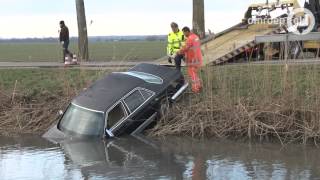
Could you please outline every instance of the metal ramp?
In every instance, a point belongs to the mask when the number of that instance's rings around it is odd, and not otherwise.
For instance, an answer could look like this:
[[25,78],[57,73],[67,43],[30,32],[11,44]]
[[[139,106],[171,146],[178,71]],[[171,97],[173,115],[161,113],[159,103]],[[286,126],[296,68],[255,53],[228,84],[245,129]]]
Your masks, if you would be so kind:
[[204,59],[205,60],[204,64],[211,64],[215,65],[227,62],[234,57],[242,53],[247,49],[255,46],[256,45],[255,41],[255,37],[261,35],[269,35],[281,32],[281,28],[277,26],[265,24],[254,24],[256,25],[251,25],[246,28],[239,29],[241,28],[234,27],[227,32],[218,37],[214,40],[210,41],[203,45]]

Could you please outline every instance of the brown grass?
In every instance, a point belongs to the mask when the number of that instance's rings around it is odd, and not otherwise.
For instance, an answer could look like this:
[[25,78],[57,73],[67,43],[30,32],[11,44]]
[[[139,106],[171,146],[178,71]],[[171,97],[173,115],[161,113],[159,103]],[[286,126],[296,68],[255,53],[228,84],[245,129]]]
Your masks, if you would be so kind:
[[[25,134],[35,134],[40,135],[46,131],[58,118],[58,111],[65,109],[72,99],[74,97],[85,87],[88,87],[96,79],[104,75],[107,72],[104,70],[98,71],[70,70],[66,69],[64,70],[17,70],[5,71],[6,74],[10,73],[9,77],[15,77],[9,79],[4,78],[0,83],[0,135],[11,136]],[[6,76],[4,72],[2,75]]]
[[306,143],[310,140],[316,144],[320,139],[320,112],[319,67],[314,65],[308,66],[301,65],[289,67],[288,72],[284,66],[265,66],[246,65],[244,66],[236,66],[216,67],[212,69],[205,69],[202,74],[204,85],[204,89],[201,95],[188,94],[183,101],[173,107],[173,109],[148,133],[152,136],[164,136],[171,135],[201,137],[236,138],[258,139],[263,140],[276,138],[283,144],[293,142],[301,142]]
[[10,136],[14,135],[23,134],[41,134],[47,130],[57,119],[57,112],[62,109],[67,105],[70,98],[66,97],[60,98],[50,95],[42,95],[43,99],[39,100],[34,100],[28,101],[29,98],[23,97],[16,95],[16,99],[13,99],[13,93],[10,98],[10,96],[0,93],[0,135]]
[[[177,104],[173,106],[167,116],[162,119],[149,133],[152,136],[164,136],[171,135],[201,137],[236,138],[241,138],[266,140],[276,138],[282,143],[299,142],[306,143],[311,141],[316,144],[319,140],[320,134],[320,77],[320,65],[293,65],[288,68],[280,65],[241,65],[239,66],[229,66],[207,67],[203,69],[201,74],[204,86],[202,93],[196,95],[189,93]],[[29,88],[20,85],[21,81],[13,81],[10,90],[0,90],[0,135],[12,135],[28,133],[43,134],[56,119],[58,110],[63,109],[74,96],[90,83],[84,78],[88,78],[91,83],[94,79],[84,72],[79,75],[66,76],[66,72],[56,76],[57,81],[63,84],[53,92],[49,91],[45,87],[41,87],[42,91],[38,94],[32,93],[22,93]],[[48,84],[49,88],[58,87],[54,84]],[[96,73],[90,75],[101,76]],[[78,81],[83,83],[73,84]]]

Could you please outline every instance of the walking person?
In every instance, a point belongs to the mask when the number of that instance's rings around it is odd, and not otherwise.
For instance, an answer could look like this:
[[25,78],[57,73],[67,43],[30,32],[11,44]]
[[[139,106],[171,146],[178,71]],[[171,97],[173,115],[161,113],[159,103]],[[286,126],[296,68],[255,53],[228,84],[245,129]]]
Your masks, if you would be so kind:
[[168,43],[167,48],[168,62],[172,64],[172,60],[174,60],[176,69],[179,71],[181,71],[181,63],[184,57],[184,55],[183,54],[179,54],[177,53],[181,48],[184,44],[185,40],[183,32],[180,30],[178,24],[174,22],[172,22],[171,25],[172,32],[168,35]]
[[190,31],[190,28],[186,27],[185,26],[182,30],[186,38],[186,42],[185,46],[183,46],[181,50],[179,50],[178,54],[183,55],[184,53],[186,60],[186,62],[188,70],[188,74],[190,77],[192,81],[192,91],[195,93],[200,93],[200,92],[202,88],[201,81],[199,77],[198,72],[199,70],[202,65],[203,59],[201,49],[201,44],[200,39],[197,35]]
[[61,44],[63,49],[63,62],[65,62],[65,58],[68,56],[72,57],[73,56],[71,52],[68,50],[69,44],[69,30],[67,26],[66,26],[64,21],[60,21],[60,29],[61,27],[59,38]]

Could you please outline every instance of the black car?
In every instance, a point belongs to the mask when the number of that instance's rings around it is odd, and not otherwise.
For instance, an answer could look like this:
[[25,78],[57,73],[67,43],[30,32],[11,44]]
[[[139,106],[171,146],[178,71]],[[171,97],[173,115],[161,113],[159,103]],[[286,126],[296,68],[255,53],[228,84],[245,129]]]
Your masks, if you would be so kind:
[[43,136],[47,138],[63,138],[76,136],[97,137],[110,137],[119,136],[123,134],[138,134],[140,133],[162,115],[164,110],[169,107],[168,105],[178,99],[188,87],[188,83],[185,83],[183,75],[178,70],[163,66],[143,63],[136,66],[126,72],[120,72],[112,73],[101,79],[96,82],[91,86],[74,98],[64,113],[61,111],[61,119]]

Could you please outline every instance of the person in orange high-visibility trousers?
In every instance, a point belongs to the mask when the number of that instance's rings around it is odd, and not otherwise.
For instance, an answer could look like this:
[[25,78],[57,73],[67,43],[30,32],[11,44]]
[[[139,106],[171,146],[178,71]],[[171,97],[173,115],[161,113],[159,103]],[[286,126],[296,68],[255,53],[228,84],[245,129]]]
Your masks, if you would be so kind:
[[192,33],[188,27],[184,27],[182,30],[186,38],[186,43],[184,47],[179,51],[179,54],[185,54],[186,62],[188,70],[188,74],[190,77],[192,81],[192,90],[195,94],[200,92],[202,87],[200,77],[199,79],[198,72],[202,64],[203,59],[201,49],[201,43],[199,38],[196,34]]

